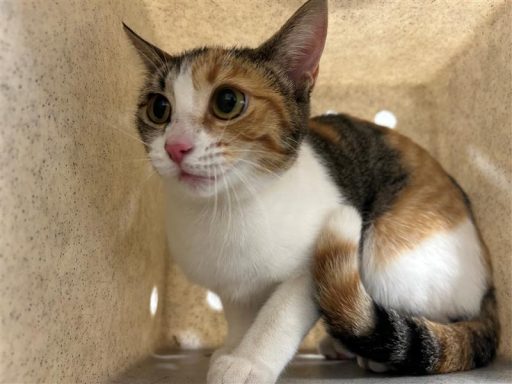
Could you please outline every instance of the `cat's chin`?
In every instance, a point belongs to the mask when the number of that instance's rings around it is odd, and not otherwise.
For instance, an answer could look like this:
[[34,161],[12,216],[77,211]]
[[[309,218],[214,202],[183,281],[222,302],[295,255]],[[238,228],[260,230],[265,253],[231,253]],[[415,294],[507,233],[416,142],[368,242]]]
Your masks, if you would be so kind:
[[171,190],[180,195],[193,199],[207,199],[213,197],[217,194],[221,194],[224,189],[225,184],[220,177],[215,178],[211,177],[207,177],[190,174],[186,172],[181,172],[178,174],[165,177],[167,184]]

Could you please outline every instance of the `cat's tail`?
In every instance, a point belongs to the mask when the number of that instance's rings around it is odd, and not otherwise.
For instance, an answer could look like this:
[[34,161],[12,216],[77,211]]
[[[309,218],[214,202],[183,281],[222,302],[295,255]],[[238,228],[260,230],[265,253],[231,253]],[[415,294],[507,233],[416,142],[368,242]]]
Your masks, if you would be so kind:
[[445,324],[433,322],[421,317],[410,316],[390,309],[386,309],[374,302],[363,286],[359,271],[357,252],[357,246],[330,248],[317,253],[314,266],[317,300],[329,333],[353,353],[375,362],[384,364],[391,369],[400,373],[418,375],[450,372],[467,370],[486,365],[495,357],[498,344],[499,326],[494,289],[490,288],[482,300],[480,315],[475,319]]

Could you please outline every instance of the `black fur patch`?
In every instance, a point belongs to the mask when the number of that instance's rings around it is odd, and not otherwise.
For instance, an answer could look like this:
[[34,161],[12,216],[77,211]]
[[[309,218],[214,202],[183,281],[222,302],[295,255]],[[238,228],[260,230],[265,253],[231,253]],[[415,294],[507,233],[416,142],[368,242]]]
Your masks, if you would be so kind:
[[371,123],[355,119],[347,115],[339,114],[314,117],[313,120],[321,124],[328,125],[338,132],[340,139],[338,143],[331,142],[311,131],[309,133],[307,139],[321,159],[329,171],[331,176],[349,202],[359,211],[363,219],[363,235],[365,227],[388,209],[398,194],[406,185],[408,178],[408,173],[401,164],[399,153],[388,145],[385,139],[385,128],[376,125]]
[[434,335],[430,333],[426,326],[420,321],[406,317],[393,310],[387,310],[374,303],[375,326],[370,334],[365,336],[355,336],[350,333],[340,332],[339,327],[329,327],[331,335],[338,340],[353,353],[383,364],[387,364],[400,373],[419,375],[433,372],[439,359],[441,351]]
[[409,342],[409,347],[405,355],[405,359],[400,362],[396,362],[393,366],[401,372],[417,375],[430,373],[434,372],[436,366],[439,360],[441,353],[440,346],[436,339],[435,335],[431,333],[423,322],[410,318],[406,320],[409,330],[410,337]]

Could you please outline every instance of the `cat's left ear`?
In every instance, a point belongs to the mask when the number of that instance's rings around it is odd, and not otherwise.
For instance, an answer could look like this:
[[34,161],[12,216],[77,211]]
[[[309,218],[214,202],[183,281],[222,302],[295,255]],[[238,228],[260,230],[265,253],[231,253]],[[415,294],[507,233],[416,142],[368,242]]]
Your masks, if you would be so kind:
[[262,45],[258,49],[263,56],[278,64],[288,75],[298,89],[311,89],[315,83],[319,70],[319,63],[326,41],[328,21],[328,11],[327,0],[309,0],[290,18],[278,32]]
[[167,53],[150,43],[141,37],[123,22],[123,26],[126,33],[132,43],[137,50],[145,65],[147,70],[151,72],[157,70],[168,61],[169,61],[170,57]]

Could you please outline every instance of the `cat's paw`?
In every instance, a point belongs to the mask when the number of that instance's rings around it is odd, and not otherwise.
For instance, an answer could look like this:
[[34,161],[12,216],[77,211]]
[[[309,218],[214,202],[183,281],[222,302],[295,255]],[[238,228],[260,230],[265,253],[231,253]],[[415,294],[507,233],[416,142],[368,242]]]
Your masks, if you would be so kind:
[[367,359],[357,356],[357,362],[360,367],[366,370],[376,373],[384,373],[390,371],[390,367],[386,364],[380,363]]
[[339,343],[330,336],[327,336],[322,339],[318,345],[318,349],[319,353],[323,355],[326,359],[331,360],[346,360],[355,358],[355,355],[347,350]]
[[210,367],[213,365],[216,360],[221,357],[229,354],[230,353],[230,349],[225,347],[220,347],[214,351],[210,358],[210,362],[209,363]]
[[254,362],[246,358],[239,357],[232,355],[224,355],[219,357],[210,364],[207,377],[207,384],[274,384],[278,376],[272,372],[272,370],[260,363]]

